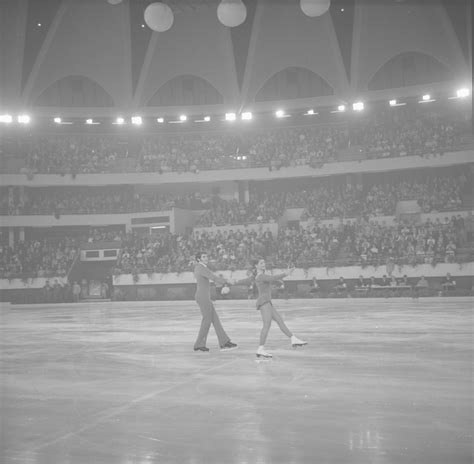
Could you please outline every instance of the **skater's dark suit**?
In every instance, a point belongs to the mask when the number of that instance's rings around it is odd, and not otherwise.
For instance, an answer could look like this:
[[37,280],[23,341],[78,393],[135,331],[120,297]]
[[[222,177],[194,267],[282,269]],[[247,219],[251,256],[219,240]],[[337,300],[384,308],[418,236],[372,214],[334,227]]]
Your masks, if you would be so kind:
[[225,332],[222,326],[211,299],[210,292],[210,280],[223,284],[227,282],[225,279],[212,273],[203,263],[197,263],[194,268],[194,274],[197,283],[197,287],[195,295],[195,299],[198,304],[202,314],[202,320],[200,330],[194,346],[195,348],[205,347],[209,330],[212,323],[216,332],[220,347],[224,346],[230,339]]

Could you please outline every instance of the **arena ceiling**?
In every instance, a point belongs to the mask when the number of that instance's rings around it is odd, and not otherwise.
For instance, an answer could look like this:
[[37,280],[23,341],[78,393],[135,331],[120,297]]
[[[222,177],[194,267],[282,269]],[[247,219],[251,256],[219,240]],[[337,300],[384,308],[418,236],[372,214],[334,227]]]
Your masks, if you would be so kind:
[[228,28],[220,24],[215,13],[219,0],[167,0],[175,15],[173,27],[165,33],[153,32],[144,25],[143,10],[153,0],[124,0],[120,5],[111,5],[105,0],[0,0],[1,24],[0,105],[11,110],[36,108],[46,112],[60,108],[78,112],[129,110],[155,111],[159,108],[221,108],[237,110],[263,108],[274,102],[283,100],[299,106],[302,100],[331,105],[345,99],[395,88],[402,92],[425,85],[437,86],[450,82],[471,82],[472,27],[469,0],[332,0],[329,12],[318,18],[305,17],[299,6],[299,0],[243,0],[247,7],[247,19],[240,27]]

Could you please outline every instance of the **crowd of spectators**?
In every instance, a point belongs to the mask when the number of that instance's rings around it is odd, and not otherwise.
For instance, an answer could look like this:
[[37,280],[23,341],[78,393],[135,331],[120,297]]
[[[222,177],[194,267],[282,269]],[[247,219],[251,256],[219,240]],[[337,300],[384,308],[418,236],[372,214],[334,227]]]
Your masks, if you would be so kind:
[[151,236],[117,229],[101,228],[94,229],[88,234],[52,241],[43,239],[18,242],[13,248],[2,244],[0,251],[0,277],[11,278],[20,276],[37,277],[65,276],[78,253],[80,243],[103,241],[120,241],[121,252],[116,265],[115,274],[128,273],[135,275],[145,272],[179,272],[191,270],[195,250],[207,250],[213,266],[218,270],[247,268],[253,257],[264,256],[274,267],[286,267],[289,263],[302,268],[327,266],[356,265],[413,265],[425,263],[434,265],[439,262],[456,262],[456,249],[467,244],[467,234],[463,218],[459,215],[444,220],[428,221],[423,224],[411,224],[403,223],[391,226],[361,219],[336,225],[315,224],[305,228],[288,228],[281,230],[276,237],[265,225],[258,230],[205,230],[183,235],[162,231]]
[[250,191],[248,203],[232,200],[225,200],[214,194],[137,192],[132,186],[63,189],[45,188],[26,189],[24,195],[15,194],[10,197],[4,188],[0,205],[0,214],[5,215],[51,214],[58,216],[62,214],[101,214],[158,211],[168,210],[175,206],[184,208],[206,210],[198,219],[196,226],[212,226],[245,224],[263,222],[276,222],[286,208],[304,208],[303,220],[314,218],[318,220],[334,218],[363,216],[367,217],[393,215],[398,201],[403,200],[417,201],[421,212],[426,213],[458,210],[462,208],[462,197],[472,180],[472,174],[468,171],[455,174],[447,172],[409,180],[396,175],[383,181],[367,185],[335,182],[331,179],[314,179],[310,183],[301,181],[296,189],[285,191],[281,189],[275,192]]
[[303,125],[292,127],[284,126],[270,129],[244,128],[220,132],[209,132],[169,133],[141,135],[124,133],[119,135],[49,134],[20,137],[3,147],[2,152],[25,158],[24,172],[31,176],[35,173],[50,174],[109,173],[114,172],[198,172],[203,170],[246,167],[266,167],[273,170],[288,166],[308,165],[317,167],[326,162],[338,160],[342,152],[355,147],[367,158],[395,157],[413,155],[440,154],[453,149],[459,144],[461,134],[465,131],[466,121],[459,117],[407,107],[388,112],[377,111],[373,114],[343,120],[333,124]]
[[207,208],[208,199],[198,197],[194,194],[186,195],[159,193],[140,193],[134,192],[131,186],[121,186],[117,188],[106,187],[94,190],[86,189],[77,189],[73,190],[63,189],[59,192],[54,190],[35,189],[26,195],[24,199],[11,202],[3,201],[0,207],[0,211],[4,214],[16,215],[47,214],[59,215],[64,214],[105,214],[162,211],[169,210],[176,206],[191,209]]
[[18,241],[13,247],[4,244],[0,246],[0,278],[31,277],[61,277],[66,275],[78,252],[77,243],[68,237],[58,243],[57,241],[39,240]]
[[276,267],[286,267],[289,263],[299,267],[347,265],[413,265],[427,263],[434,265],[438,262],[454,262],[457,248],[466,243],[466,231],[463,218],[459,215],[447,218],[443,221],[438,220],[417,225],[401,224],[394,226],[387,226],[363,220],[337,225],[315,225],[304,229],[286,228],[275,237],[270,230],[263,228],[258,232],[254,230],[202,231],[186,236],[163,233],[157,236],[140,236],[134,233],[124,236],[122,254],[117,263],[116,273],[131,273],[136,275],[142,272],[179,272],[191,269],[195,250],[207,250],[213,266],[217,269],[241,269],[247,267],[254,256],[263,256]]

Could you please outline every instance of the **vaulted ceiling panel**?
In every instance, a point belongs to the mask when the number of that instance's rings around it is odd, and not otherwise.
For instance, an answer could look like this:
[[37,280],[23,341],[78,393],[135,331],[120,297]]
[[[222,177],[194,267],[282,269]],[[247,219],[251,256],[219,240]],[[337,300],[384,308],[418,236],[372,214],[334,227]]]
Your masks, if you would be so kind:
[[135,101],[138,105],[146,103],[156,91],[166,82],[179,75],[194,75],[202,78],[209,82],[224,98],[224,102],[231,103],[235,101],[238,95],[238,89],[230,30],[219,23],[214,9],[207,6],[202,6],[194,10],[185,10],[175,15],[173,27],[165,33],[153,33],[142,74]]
[[351,73],[353,90],[365,91],[370,80],[377,71],[381,67],[393,57],[404,52],[418,52],[430,55],[449,67],[459,75],[465,74],[467,70],[465,61],[451,23],[447,16],[446,11],[438,0],[397,2],[393,0],[380,0],[374,1],[356,0],[356,7],[354,23],[354,34]]
[[127,97],[131,96],[130,34],[129,11],[127,3],[113,6],[105,2],[98,2],[66,0],[58,10],[33,67],[25,91],[25,100],[34,101],[39,94],[57,80],[69,75],[82,75],[95,81],[107,91],[119,106],[128,105]]
[[248,101],[252,101],[263,84],[273,75],[285,68],[298,67],[305,68],[321,76],[339,94],[346,92],[348,84],[340,50],[329,12],[317,18],[310,18],[304,15],[299,7],[299,2],[290,1],[286,2],[265,0],[259,3],[254,24],[251,48],[247,62],[247,68],[243,87],[244,93],[243,97]]
[[59,6],[62,0],[43,0],[39,1],[29,0],[27,10],[27,16],[25,28],[26,34],[23,61],[22,85],[24,85],[35,62],[37,56],[50,28],[56,14]]

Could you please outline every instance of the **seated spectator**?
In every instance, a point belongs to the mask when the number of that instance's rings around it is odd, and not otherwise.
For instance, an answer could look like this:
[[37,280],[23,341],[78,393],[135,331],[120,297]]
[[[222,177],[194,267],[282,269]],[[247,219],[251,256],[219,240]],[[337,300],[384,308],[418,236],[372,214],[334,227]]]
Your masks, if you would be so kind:
[[444,278],[442,283],[442,287],[444,291],[455,290],[456,288],[456,281],[452,278],[450,273],[447,273],[446,277]]
[[417,283],[416,282],[416,287],[419,288],[428,288],[429,286],[428,282],[427,281],[424,276],[421,276],[421,277]]
[[360,275],[355,285],[357,289],[358,288],[365,288],[367,286],[364,279],[362,275]]
[[341,292],[345,292],[347,289],[347,283],[346,283],[344,278],[342,277],[340,277],[335,287],[334,287],[336,291]]

